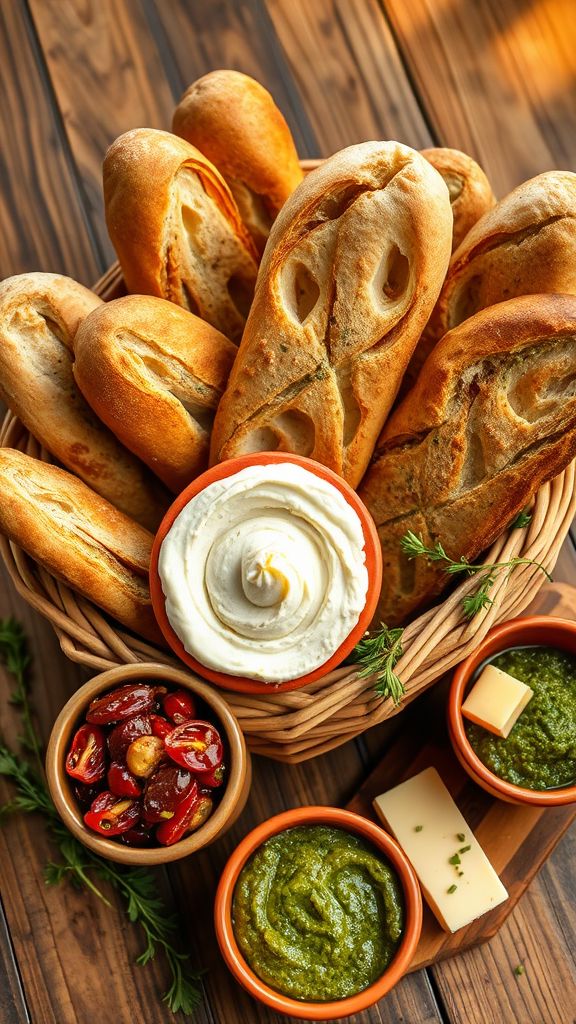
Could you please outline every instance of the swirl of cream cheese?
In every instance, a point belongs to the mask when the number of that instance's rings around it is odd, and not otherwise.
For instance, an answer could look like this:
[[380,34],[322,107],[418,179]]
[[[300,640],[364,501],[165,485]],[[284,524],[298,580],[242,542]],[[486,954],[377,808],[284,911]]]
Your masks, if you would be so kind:
[[248,467],[220,481],[211,484],[189,501],[175,520],[161,546],[158,567],[168,619],[187,652],[203,665],[221,672],[276,683],[294,679],[324,664],[344,641],[358,621],[365,604],[368,585],[362,526],[358,515],[335,486],[302,467],[289,462]]

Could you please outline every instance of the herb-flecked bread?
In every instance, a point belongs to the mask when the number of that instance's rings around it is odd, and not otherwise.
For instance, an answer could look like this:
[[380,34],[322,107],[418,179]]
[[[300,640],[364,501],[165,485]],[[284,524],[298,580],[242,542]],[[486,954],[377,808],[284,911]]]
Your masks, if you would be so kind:
[[303,176],[293,139],[285,119],[268,91],[251,77],[234,70],[221,69],[213,71],[194,82],[182,96],[173,116],[173,131],[199,149],[218,169],[226,181],[235,199],[243,221],[249,230],[258,251],[262,253],[272,224],[283,204],[301,181]]
[[237,455],[270,449],[310,456],[336,471],[354,486],[363,475],[377,437],[394,400],[408,360],[439,293],[450,256],[452,219],[448,190],[440,175],[417,152],[395,142],[369,142],[343,150],[309,174],[285,204],[272,228],[261,266],[254,301],[230,379],[216,416],[212,438],[211,460],[216,463]]
[[241,336],[256,281],[258,255],[229,189],[221,175],[205,156],[183,139],[164,131],[140,128],[128,132],[116,139],[106,154],[103,171],[104,196],[107,226],[122,269],[128,291],[165,298],[196,314],[236,342]]
[[440,565],[422,558],[409,560],[399,545],[408,530],[421,535],[427,547],[440,540],[450,558],[475,560],[506,528],[543,483],[560,473],[576,455],[576,297],[557,295],[521,296],[481,311],[447,334],[435,347],[421,371],[415,386],[391,416],[378,442],[372,463],[358,492],[376,521],[384,561],[383,586],[375,621],[393,625],[402,622],[443,590],[448,580]]

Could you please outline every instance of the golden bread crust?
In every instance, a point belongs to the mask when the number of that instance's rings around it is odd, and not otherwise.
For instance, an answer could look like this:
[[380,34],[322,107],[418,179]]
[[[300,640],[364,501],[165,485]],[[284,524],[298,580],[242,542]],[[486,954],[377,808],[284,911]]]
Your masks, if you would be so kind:
[[483,310],[447,334],[432,351],[415,385],[387,422],[358,493],[376,521],[384,558],[384,583],[375,622],[400,623],[445,588],[447,578],[440,565],[419,558],[410,562],[400,549],[400,540],[409,530],[421,535],[428,546],[439,540],[451,558],[473,560],[497,538],[543,483],[561,472],[576,455],[576,297],[565,295],[522,296]]
[[167,495],[145,468],[100,421],[84,400],[74,380],[72,366],[73,340],[81,323],[93,311],[103,307],[102,301],[88,289],[67,277],[44,273],[30,273],[9,278],[0,284],[0,396],[31,432],[55,457],[96,491],[134,519],[152,529],[158,525],[167,505]]
[[257,273],[257,253],[227,185],[215,167],[196,149],[184,140],[167,132],[151,129],[134,129],[119,137],[109,149],[104,160],[103,177],[106,218],[109,233],[120,262],[128,291],[165,298],[197,314],[234,341],[242,332]]
[[481,216],[495,205],[496,200],[487,176],[477,162],[466,154],[456,149],[439,147],[421,150],[421,155],[431,163],[444,179],[449,191],[454,223],[453,229],[452,252],[459,246],[468,232]]
[[142,459],[170,489],[178,493],[207,466],[211,424],[236,353],[236,347],[212,326],[174,304],[157,297],[130,295],[102,305],[84,321],[75,339],[74,376],[85,397],[97,414],[128,448]]
[[227,182],[235,198],[243,220],[250,232],[259,251],[263,251],[271,224],[286,200],[302,180],[303,175],[294,143],[288,125],[269,92],[249,76],[233,70],[216,70],[195,81],[184,93],[174,113],[172,130],[197,148],[216,166]]
[[148,580],[148,570],[153,536],[110,504],[70,473],[11,449],[0,449],[0,530],[50,572],[130,629],[155,643],[164,644],[151,607]]
[[211,458],[213,463],[244,453],[273,448],[313,457],[345,477],[353,486],[361,479],[377,437],[396,394],[404,369],[441,288],[450,254],[452,219],[447,188],[439,175],[418,153],[400,144],[373,142],[350,147],[328,160],[306,178],[283,207],[272,229],[259,274],[255,297],[237,357],[213,427]]

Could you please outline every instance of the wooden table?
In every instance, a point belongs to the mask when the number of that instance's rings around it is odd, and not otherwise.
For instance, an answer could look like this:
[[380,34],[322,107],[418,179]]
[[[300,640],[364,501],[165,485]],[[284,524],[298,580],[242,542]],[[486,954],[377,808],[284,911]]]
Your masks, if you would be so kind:
[[[103,217],[99,172],[104,151],[115,136],[134,126],[169,127],[174,102],[188,83],[212,68],[230,66],[256,76],[271,90],[290,123],[302,157],[324,155],[351,143],[372,138],[397,138],[417,148],[439,143],[462,148],[482,162],[498,195],[544,169],[576,167],[576,20],[571,0],[289,0],[2,0],[0,7],[1,157],[0,276],[31,270],[57,270],[90,285],[114,258]],[[51,853],[40,822],[18,816],[0,831],[0,876],[4,916],[0,916],[0,1018],[2,1022],[152,1024],[171,1019],[158,996],[167,982],[160,965],[140,969],[132,965],[140,943],[115,901],[111,910],[67,887],[45,889],[41,869]],[[387,998],[357,1021],[421,1024],[571,1024],[576,1013],[574,889],[575,831],[564,840],[495,939],[483,947],[404,979]],[[183,937],[208,972],[198,1022],[216,1024],[278,1020],[245,997],[221,965],[212,934],[211,905],[217,875],[234,841],[270,813],[298,804],[345,802],[390,740],[390,725],[300,768],[287,768],[258,758],[253,792],[246,811],[233,833],[207,853],[159,874],[159,885],[181,912]],[[27,609],[7,585],[1,598],[0,615],[14,614],[26,624],[35,655],[34,698],[44,739],[62,703],[86,676],[62,656],[50,628]],[[564,547],[555,578],[576,581],[576,553],[569,541]],[[16,727],[3,679],[0,729],[9,738]],[[518,978],[513,969],[522,960],[527,972]]]

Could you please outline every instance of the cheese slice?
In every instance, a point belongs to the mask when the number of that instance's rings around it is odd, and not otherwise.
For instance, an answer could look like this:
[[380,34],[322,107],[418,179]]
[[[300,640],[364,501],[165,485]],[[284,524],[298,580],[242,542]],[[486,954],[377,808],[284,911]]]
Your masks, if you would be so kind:
[[513,726],[533,695],[533,690],[524,683],[493,665],[488,665],[484,669],[462,704],[462,713],[464,717],[503,738],[508,736]]
[[456,805],[435,768],[431,767],[373,800],[376,812],[401,845],[416,871],[426,900],[444,930],[455,932],[508,899],[508,893]]

